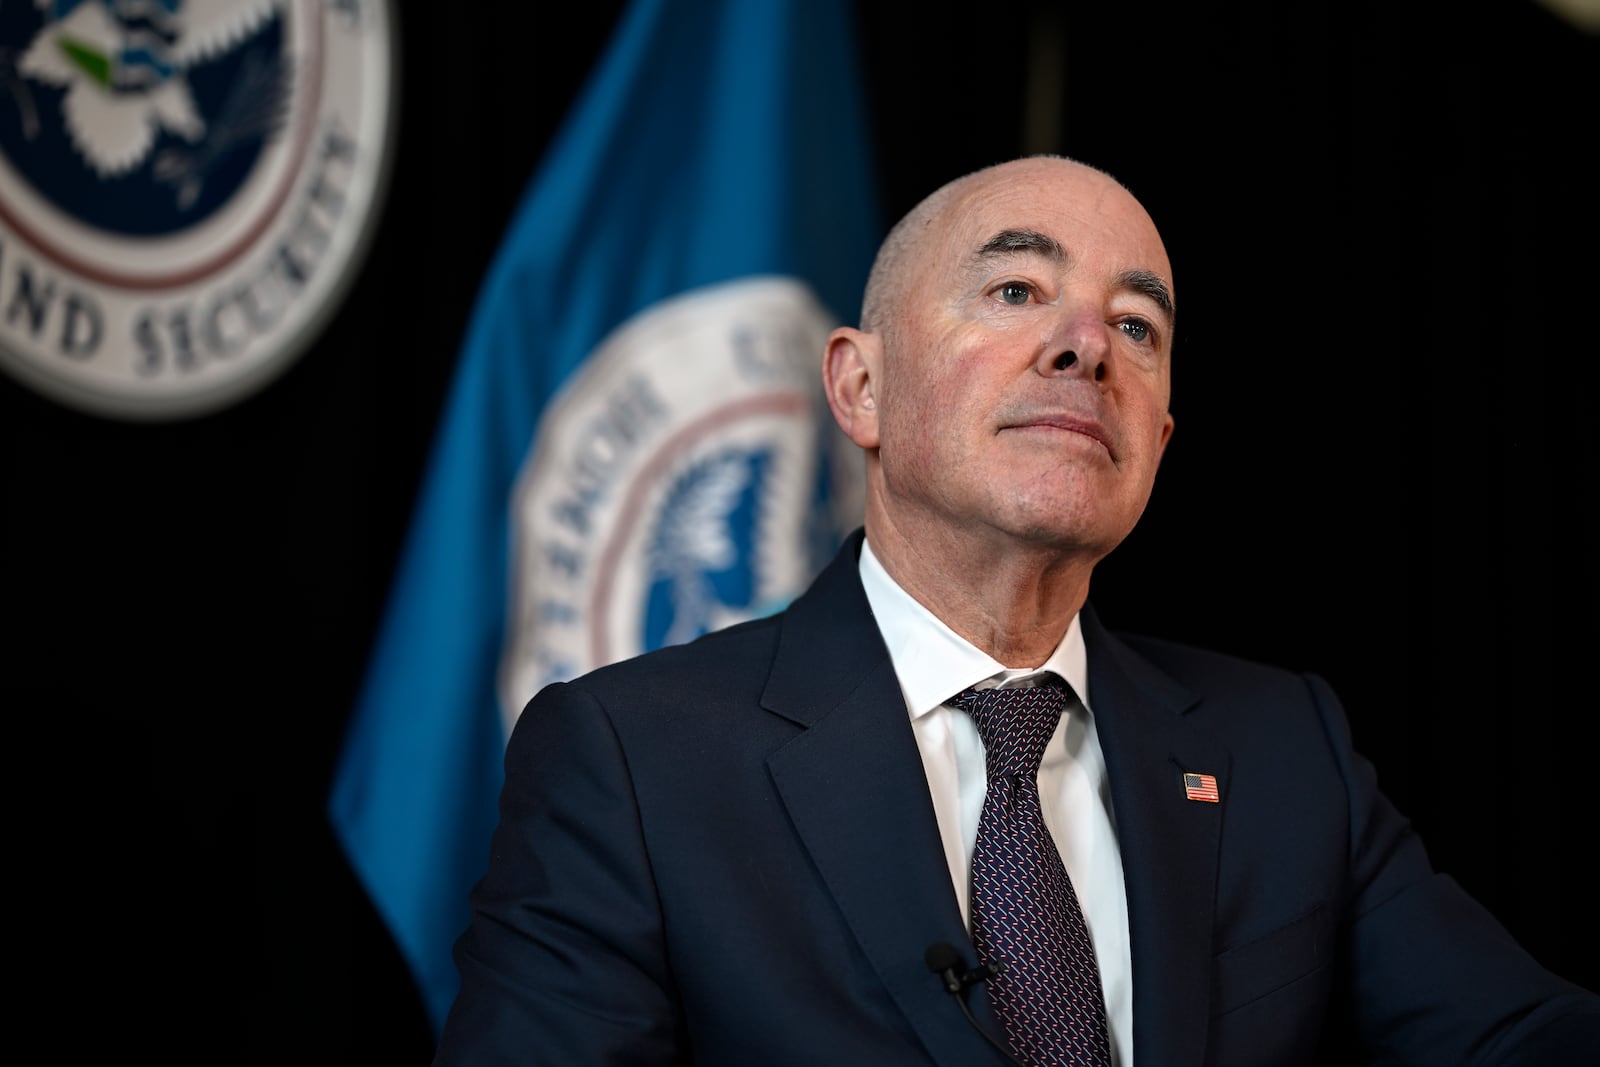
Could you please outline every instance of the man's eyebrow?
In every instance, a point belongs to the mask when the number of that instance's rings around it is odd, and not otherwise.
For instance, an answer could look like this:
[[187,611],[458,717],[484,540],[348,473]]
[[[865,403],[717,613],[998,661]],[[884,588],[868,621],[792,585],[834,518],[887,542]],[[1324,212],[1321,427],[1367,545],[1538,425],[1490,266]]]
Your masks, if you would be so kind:
[[1147,270],[1135,269],[1122,273],[1120,280],[1122,287],[1144,295],[1159,305],[1171,321],[1175,316],[1174,303],[1165,281],[1158,275]]
[[[1021,254],[1038,255],[1059,264],[1065,264],[1069,258],[1063,246],[1053,238],[1038,231],[1024,229],[1014,230],[1001,230],[979,246],[976,259],[980,262]],[[1118,280],[1120,287],[1142,295],[1154,301],[1165,313],[1170,325],[1175,318],[1175,307],[1168,285],[1157,273],[1143,269],[1132,269],[1121,274]]]
[[1020,254],[1036,254],[1057,262],[1065,262],[1067,258],[1065,250],[1057,241],[1045,234],[1031,230],[1002,230],[991,237],[977,250],[977,257],[980,261]]

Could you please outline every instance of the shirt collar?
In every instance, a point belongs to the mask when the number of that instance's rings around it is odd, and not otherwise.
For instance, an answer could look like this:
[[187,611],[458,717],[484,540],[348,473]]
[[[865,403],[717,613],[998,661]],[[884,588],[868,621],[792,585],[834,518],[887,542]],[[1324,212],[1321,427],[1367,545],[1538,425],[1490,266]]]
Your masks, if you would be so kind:
[[1074,615],[1063,638],[1044,663],[1033,669],[1008,669],[961,637],[901,588],[877,560],[869,542],[864,542],[860,553],[859,570],[866,596],[886,645],[913,719],[922,717],[965,688],[982,684],[1013,684],[1050,671],[1064,678],[1087,709],[1088,705],[1086,653],[1078,615]]

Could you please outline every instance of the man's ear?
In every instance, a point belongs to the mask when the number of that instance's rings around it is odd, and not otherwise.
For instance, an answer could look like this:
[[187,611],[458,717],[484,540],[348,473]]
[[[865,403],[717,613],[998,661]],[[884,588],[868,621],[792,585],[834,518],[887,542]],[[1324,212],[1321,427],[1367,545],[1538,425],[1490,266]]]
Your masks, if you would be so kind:
[[1165,417],[1158,448],[1158,460],[1163,455],[1172,435],[1175,425],[1175,420],[1169,411]]
[[838,425],[857,446],[866,449],[876,448],[879,443],[878,412],[875,391],[882,362],[881,335],[865,333],[852,327],[837,327],[830,333],[825,349],[822,370],[824,389],[831,410]]

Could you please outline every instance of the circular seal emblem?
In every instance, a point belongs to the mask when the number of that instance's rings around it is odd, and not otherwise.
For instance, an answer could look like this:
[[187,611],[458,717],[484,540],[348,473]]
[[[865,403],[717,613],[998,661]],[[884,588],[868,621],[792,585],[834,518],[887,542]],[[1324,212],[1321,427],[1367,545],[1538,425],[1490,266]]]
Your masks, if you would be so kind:
[[822,391],[820,357],[834,321],[807,285],[790,277],[753,275],[684,292],[644,309],[602,341],[546,407],[515,484],[511,509],[513,565],[506,644],[502,651],[500,704],[508,728],[527,700],[544,685],[644,651],[688,641],[704,633],[776,611],[801,592],[861,518],[865,482],[859,451],[835,425]]
[[367,245],[388,170],[393,121],[394,19],[387,0],[33,0],[0,7],[0,366],[41,392],[83,411],[130,419],[170,419],[210,412],[244,397],[275,377],[312,342],[349,285]]

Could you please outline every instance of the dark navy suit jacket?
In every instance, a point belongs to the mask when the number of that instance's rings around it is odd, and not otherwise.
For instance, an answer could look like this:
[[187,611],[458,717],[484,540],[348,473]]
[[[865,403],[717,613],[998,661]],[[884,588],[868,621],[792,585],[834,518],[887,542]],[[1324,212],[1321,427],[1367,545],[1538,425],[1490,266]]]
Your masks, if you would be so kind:
[[[692,1063],[744,1067],[931,1064],[1004,1065],[923,962],[930,942],[949,941],[973,961],[901,691],[858,578],[859,530],[810,589],[784,612],[547,687],[525,707],[508,745],[501,815],[486,875],[472,892],[473,921],[455,948],[463,984],[437,1050],[438,1067]],[[1544,971],[1449,878],[1433,871],[1418,839],[1378,790],[1373,769],[1355,752],[1336,696],[1320,679],[1174,644],[1111,635],[1086,607],[1083,616],[1092,707],[1105,757],[1125,875],[1132,953],[1134,1053],[1138,1067],[1348,1064],[1600,1063],[1600,999]],[[1220,803],[1187,799],[1183,771],[1214,775]],[[997,1030],[981,985],[966,994],[980,1023]]]

